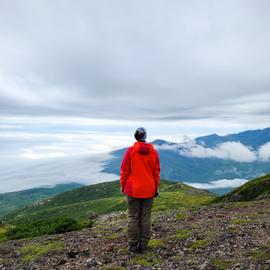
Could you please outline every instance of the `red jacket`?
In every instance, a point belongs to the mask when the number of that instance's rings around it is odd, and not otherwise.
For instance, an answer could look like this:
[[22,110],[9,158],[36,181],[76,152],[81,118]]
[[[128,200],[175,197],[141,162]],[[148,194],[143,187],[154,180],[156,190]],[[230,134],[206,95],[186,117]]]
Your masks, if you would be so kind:
[[135,142],[134,145],[128,148],[123,158],[120,175],[120,182],[122,190],[126,195],[137,198],[149,198],[154,197],[158,188],[160,181],[160,168],[159,157],[157,152],[154,148],[152,144],[144,142]]

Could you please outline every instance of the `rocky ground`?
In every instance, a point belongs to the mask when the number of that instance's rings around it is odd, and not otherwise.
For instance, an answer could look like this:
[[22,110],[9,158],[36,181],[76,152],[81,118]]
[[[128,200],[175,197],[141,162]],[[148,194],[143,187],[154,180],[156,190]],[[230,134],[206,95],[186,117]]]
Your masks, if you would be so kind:
[[202,269],[257,269],[270,269],[270,199],[251,202],[235,203],[223,203],[182,211],[178,210],[158,213],[153,216],[152,238],[148,253],[141,255],[128,254],[126,232],[126,213],[111,214],[99,217],[93,228],[51,236],[45,236],[26,240],[8,241],[0,243],[0,269],[44,269],[48,270],[53,269],[119,269],[183,269]]

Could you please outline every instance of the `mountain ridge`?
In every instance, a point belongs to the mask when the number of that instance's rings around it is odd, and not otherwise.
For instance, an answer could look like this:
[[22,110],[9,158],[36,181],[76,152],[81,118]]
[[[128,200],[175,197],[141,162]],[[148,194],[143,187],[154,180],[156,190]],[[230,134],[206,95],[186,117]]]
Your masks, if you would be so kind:
[[[220,158],[213,156],[207,156],[209,150],[213,152],[216,151],[226,151],[215,147],[224,143],[233,142],[242,144],[240,152],[242,148],[246,147],[248,148],[244,151],[257,150],[263,145],[270,142],[270,128],[263,128],[265,129],[247,130],[242,132],[230,134],[222,136],[215,134],[208,135],[195,138],[192,142],[204,148],[198,150],[206,155],[205,157],[183,155],[182,151],[185,147],[189,147],[187,143],[179,143],[169,142],[165,140],[158,139],[151,142],[156,145],[160,156],[161,168],[161,177],[169,180],[178,179],[190,183],[209,183],[207,182],[223,179],[234,179],[239,178],[246,179],[250,179],[261,176],[270,172],[270,164],[269,162],[256,159],[244,162],[231,159],[229,157],[233,157],[233,154],[228,155],[229,158]],[[127,148],[123,148],[111,152],[112,158],[104,161],[102,172],[109,173],[119,174],[119,168],[121,164],[122,158]],[[230,187],[222,187],[225,188],[232,188]],[[230,147],[233,149],[234,145]]]
[[17,208],[25,206],[36,202],[40,200],[48,198],[52,196],[68,190],[71,190],[82,186],[82,184],[71,182],[72,183],[58,184],[57,184],[51,187],[45,186],[17,191],[2,193],[0,195],[0,201],[1,205],[0,214],[0,218],[4,216],[8,213],[17,209]]

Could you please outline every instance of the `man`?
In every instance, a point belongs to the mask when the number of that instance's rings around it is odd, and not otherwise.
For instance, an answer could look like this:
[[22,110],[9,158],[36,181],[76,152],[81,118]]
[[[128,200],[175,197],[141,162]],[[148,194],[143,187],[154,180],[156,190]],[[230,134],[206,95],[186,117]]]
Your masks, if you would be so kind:
[[152,144],[146,142],[147,133],[143,127],[137,129],[134,135],[137,142],[135,142],[133,146],[129,147],[123,158],[120,175],[120,180],[121,190],[127,195],[128,219],[128,233],[129,251],[135,253],[144,253],[147,249],[148,242],[150,238],[151,226],[151,211],[154,197],[158,196],[158,189],[160,181],[160,170],[159,157],[157,152],[154,148]]

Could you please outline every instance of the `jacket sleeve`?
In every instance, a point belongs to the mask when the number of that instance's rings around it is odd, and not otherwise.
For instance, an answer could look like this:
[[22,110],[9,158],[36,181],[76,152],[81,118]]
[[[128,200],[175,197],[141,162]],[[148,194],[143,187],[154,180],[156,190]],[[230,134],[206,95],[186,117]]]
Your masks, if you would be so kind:
[[130,147],[126,152],[123,158],[120,171],[120,184],[122,191],[124,191],[125,185],[131,170],[131,164],[130,151]]
[[159,156],[157,151],[155,151],[155,158],[153,170],[153,175],[154,177],[156,190],[158,190],[158,189],[160,182],[160,165]]

